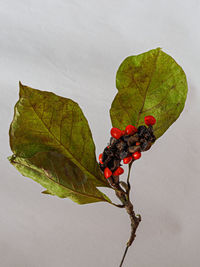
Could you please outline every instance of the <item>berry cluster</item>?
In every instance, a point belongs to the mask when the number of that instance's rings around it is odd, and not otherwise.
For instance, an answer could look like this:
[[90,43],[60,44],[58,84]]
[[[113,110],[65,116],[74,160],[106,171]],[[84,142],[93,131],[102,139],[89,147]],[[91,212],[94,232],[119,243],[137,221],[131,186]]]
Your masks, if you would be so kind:
[[105,178],[108,179],[111,184],[115,183],[115,184],[119,182],[119,175],[123,174],[124,170],[121,166],[121,161],[122,159],[124,164],[128,164],[134,161],[140,159],[142,151],[147,151],[155,141],[156,139],[153,133],[153,128],[152,126],[156,123],[156,119],[152,116],[146,116],[144,119],[145,124],[149,127],[144,126],[146,125],[139,126],[137,129],[134,125],[129,125],[122,131],[117,128],[112,128],[110,133],[111,133],[110,143],[99,156],[99,164],[101,169],[104,174]]

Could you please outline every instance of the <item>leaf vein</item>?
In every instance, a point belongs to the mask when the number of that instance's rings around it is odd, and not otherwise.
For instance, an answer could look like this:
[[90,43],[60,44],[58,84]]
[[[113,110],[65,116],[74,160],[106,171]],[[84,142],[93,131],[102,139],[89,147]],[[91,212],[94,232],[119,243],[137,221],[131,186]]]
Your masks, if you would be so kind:
[[98,199],[108,202],[108,200],[104,198],[98,197],[100,196],[95,196],[87,193],[83,193],[78,191],[76,191],[60,183],[59,183],[50,177],[45,171],[44,169],[42,173],[41,171],[35,169],[28,164],[27,165],[17,162],[13,160],[12,163],[14,163],[30,169],[39,173],[45,175],[45,177],[53,182],[66,189],[69,190],[74,193],[77,194],[84,196],[85,196],[95,199],[95,198]]
[[147,93],[151,83],[153,75],[156,69],[156,66],[158,58],[160,53],[160,49],[159,48],[157,55],[156,55],[154,64],[152,69],[151,76],[149,80],[149,82],[145,91],[144,98],[141,109],[140,110],[138,114],[138,116],[136,126],[138,126],[139,121],[141,113],[142,113],[145,103],[146,97],[147,97]]
[[[77,166],[81,166],[82,168],[83,169],[91,176],[97,180],[102,182],[103,184],[103,180],[98,180],[86,167],[82,165],[80,161],[73,155],[71,153],[65,145],[61,143],[62,142],[58,139],[56,137],[51,131],[46,124],[41,118],[37,112],[34,106],[31,102],[29,98],[29,96],[27,96],[26,91],[27,90],[24,90],[26,97],[37,117],[39,118],[45,127],[52,136],[60,146],[64,148],[71,157],[71,159],[74,158]],[[104,181],[105,185],[106,187],[107,185]]]
[[160,102],[152,107],[148,109],[142,111],[141,113],[145,113],[146,112],[155,109],[153,108],[158,108],[165,100],[171,91],[171,90],[175,88],[175,85],[173,85],[167,92],[166,94]]

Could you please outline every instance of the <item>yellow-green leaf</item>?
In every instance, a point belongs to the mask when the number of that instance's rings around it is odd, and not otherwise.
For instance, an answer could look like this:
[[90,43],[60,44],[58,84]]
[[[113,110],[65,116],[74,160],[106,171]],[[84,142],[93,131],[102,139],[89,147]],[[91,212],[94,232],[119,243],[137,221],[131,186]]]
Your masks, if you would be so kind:
[[181,67],[178,65],[172,57],[165,53],[159,48],[158,48],[136,56],[130,56],[123,61],[118,70],[116,78],[116,84],[118,92],[113,102],[110,110],[110,114],[113,126],[122,129],[131,124],[137,126],[137,127],[144,124],[144,116],[151,115],[156,118],[157,122],[154,128],[155,137],[159,138],[179,116],[182,111],[183,110],[187,94],[187,83],[185,74]]
[[[109,185],[103,176],[96,160],[95,147],[89,125],[78,104],[70,99],[58,96],[52,93],[38,90],[25,86],[20,83],[20,97],[15,107],[14,117],[10,127],[10,145],[15,157],[11,162],[22,174],[31,178],[40,183],[48,190],[45,192],[62,197],[69,197],[73,200],[81,204],[99,201],[108,201],[110,200],[95,187],[98,186],[105,186],[109,187]],[[61,182],[56,183],[56,176]],[[61,166],[61,161],[64,169],[60,170]],[[54,165],[54,172],[50,167]],[[40,166],[39,158],[42,161]],[[40,171],[44,169],[46,173]],[[55,164],[48,165],[50,162]],[[50,172],[50,176],[46,175]]]
[[97,189],[89,177],[69,159],[55,151],[47,152],[37,152],[34,156],[27,158],[13,156],[9,158],[10,161],[24,176],[29,177],[40,184],[48,190],[41,192],[47,194],[56,195],[62,198],[66,198],[67,197],[79,204],[85,204],[94,202],[103,201],[110,202],[109,198]]

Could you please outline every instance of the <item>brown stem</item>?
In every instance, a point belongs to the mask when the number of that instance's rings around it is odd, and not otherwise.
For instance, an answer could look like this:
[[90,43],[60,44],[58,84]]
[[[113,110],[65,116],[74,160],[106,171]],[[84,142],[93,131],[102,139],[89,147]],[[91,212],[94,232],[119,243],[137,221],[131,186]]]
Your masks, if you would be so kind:
[[129,167],[127,181],[127,186],[128,188],[125,193],[123,189],[119,190],[116,190],[116,194],[119,199],[120,199],[126,210],[130,218],[131,224],[131,234],[129,239],[126,245],[125,251],[121,261],[120,266],[121,267],[123,263],[127,252],[129,247],[131,246],[136,236],[136,231],[139,224],[141,220],[141,216],[140,215],[136,216],[133,208],[133,204],[131,203],[130,198],[129,196],[131,187],[129,182],[130,174],[132,163],[128,165],[130,166]]
[[141,220],[141,216],[140,215],[136,216],[134,211],[132,203],[131,203],[129,199],[125,205],[125,208],[130,218],[131,222],[131,234],[128,241],[126,245],[125,251],[124,253],[119,267],[122,267],[123,263],[129,247],[131,246],[136,236],[136,231],[139,224]]
[[134,210],[133,211],[133,206],[131,202],[129,201],[127,205],[125,205],[125,208],[127,212],[129,215],[131,222],[131,234],[128,242],[127,243],[128,248],[130,246],[131,246],[135,238],[136,234],[135,235],[138,226],[141,220],[141,216],[140,215],[136,216]]
[[119,267],[122,267],[125,257],[129,247],[127,246],[126,246],[122,259]]

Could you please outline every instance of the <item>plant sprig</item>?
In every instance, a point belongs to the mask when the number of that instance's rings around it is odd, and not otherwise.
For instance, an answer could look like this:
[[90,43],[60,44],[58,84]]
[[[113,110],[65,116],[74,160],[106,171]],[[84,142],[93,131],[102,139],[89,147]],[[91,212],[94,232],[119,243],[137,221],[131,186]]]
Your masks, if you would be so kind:
[[[103,201],[117,207],[126,209],[131,221],[131,234],[124,253],[120,266],[122,265],[128,249],[134,240],[137,228],[141,220],[141,216],[136,216],[130,198],[131,187],[130,182],[130,174],[132,162],[140,156],[140,152],[149,149],[155,140],[161,137],[170,126],[179,116],[183,110],[187,94],[187,82],[185,74],[181,67],[177,64],[173,58],[159,48],[134,56],[127,57],[119,67],[116,77],[116,86],[118,91],[111,105],[110,114],[113,128],[119,130],[131,125],[138,129],[144,124],[144,119],[150,115],[157,119],[152,132],[156,139],[141,141],[138,146],[135,142],[133,146],[128,145],[128,153],[123,147],[115,166],[109,165],[109,160],[105,165],[105,150],[102,154],[103,166],[99,165],[96,159],[95,146],[89,125],[81,109],[77,103],[70,99],[58,96],[53,93],[34,89],[20,83],[19,101],[15,104],[14,115],[9,132],[11,149],[13,153],[9,160],[21,174],[41,184],[45,189],[42,193],[69,199],[79,204],[85,204]],[[122,204],[115,204],[105,194],[100,191],[98,187],[105,187],[112,188]],[[127,182],[120,181],[119,176],[122,171],[119,165],[122,158],[125,164],[129,164]],[[130,155],[137,152],[137,156],[130,159]],[[118,150],[120,150],[123,144],[119,144]],[[127,131],[127,135],[132,136]]]

